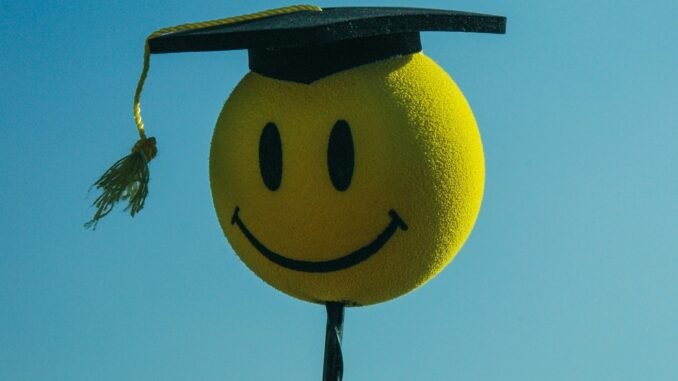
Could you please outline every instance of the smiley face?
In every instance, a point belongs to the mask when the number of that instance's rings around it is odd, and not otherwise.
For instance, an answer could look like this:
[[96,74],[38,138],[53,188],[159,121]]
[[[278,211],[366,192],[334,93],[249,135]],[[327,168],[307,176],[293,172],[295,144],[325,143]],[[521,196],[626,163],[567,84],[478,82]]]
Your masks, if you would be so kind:
[[242,80],[224,106],[214,133],[210,158],[210,180],[215,208],[223,230],[234,250],[247,266],[270,285],[294,297],[313,302],[339,301],[351,305],[367,305],[391,299],[413,290],[433,277],[451,261],[470,233],[480,207],[484,182],[484,165],[481,142],[472,113],[462,94],[449,76],[425,55],[418,53],[356,67],[307,84],[276,80],[252,72]]
[[250,242],[261,254],[272,262],[288,269],[304,272],[318,273],[331,272],[347,269],[367,259],[380,250],[384,245],[391,238],[398,228],[403,230],[407,230],[407,226],[394,210],[388,211],[392,219],[384,231],[380,234],[369,244],[358,249],[351,253],[341,257],[329,260],[319,261],[308,261],[289,258],[274,252],[269,249],[262,243],[249,230],[239,217],[239,207],[236,207],[231,223],[237,225]]

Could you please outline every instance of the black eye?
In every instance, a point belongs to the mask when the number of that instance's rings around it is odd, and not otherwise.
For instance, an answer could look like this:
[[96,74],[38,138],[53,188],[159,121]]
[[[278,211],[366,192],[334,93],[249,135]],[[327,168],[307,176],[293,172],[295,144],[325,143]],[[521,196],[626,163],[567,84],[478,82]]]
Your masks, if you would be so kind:
[[264,128],[261,135],[259,145],[259,162],[261,175],[266,186],[269,190],[274,191],[280,187],[282,176],[282,145],[280,135],[277,126],[270,121]]
[[327,160],[330,178],[335,188],[340,191],[345,191],[350,185],[354,169],[354,148],[350,126],[344,119],[337,121],[330,134],[328,146]]

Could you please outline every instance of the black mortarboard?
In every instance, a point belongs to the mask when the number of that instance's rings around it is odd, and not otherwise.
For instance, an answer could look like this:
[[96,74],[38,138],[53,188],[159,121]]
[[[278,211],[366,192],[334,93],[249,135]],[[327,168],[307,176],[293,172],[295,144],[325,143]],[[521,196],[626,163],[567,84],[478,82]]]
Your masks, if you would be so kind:
[[409,54],[421,51],[419,31],[448,31],[494,33],[505,33],[506,17],[454,11],[412,8],[378,7],[342,7],[338,8],[325,8],[321,11],[301,11],[235,23],[164,34],[147,40],[151,53],[162,53],[248,49],[250,70],[272,78],[308,83],[343,70],[395,56]]

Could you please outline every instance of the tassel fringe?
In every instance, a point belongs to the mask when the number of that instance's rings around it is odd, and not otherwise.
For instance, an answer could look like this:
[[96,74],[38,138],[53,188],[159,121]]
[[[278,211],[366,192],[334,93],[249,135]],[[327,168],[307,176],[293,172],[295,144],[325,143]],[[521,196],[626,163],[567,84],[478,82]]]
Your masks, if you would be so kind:
[[132,153],[114,163],[92,186],[102,191],[101,195],[91,204],[97,209],[92,219],[85,224],[86,228],[95,230],[98,222],[112,211],[114,205],[121,201],[125,201],[128,203],[124,210],[129,212],[133,218],[143,207],[148,194],[149,172],[148,163],[157,155],[156,141],[153,137],[140,139],[132,149]]

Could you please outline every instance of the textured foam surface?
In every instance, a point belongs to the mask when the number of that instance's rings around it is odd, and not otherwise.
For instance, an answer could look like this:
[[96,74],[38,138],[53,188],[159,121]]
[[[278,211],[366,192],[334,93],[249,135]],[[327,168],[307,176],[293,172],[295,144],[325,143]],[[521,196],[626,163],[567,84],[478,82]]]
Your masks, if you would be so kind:
[[[236,88],[224,106],[213,136],[210,161],[211,184],[215,207],[224,232],[235,251],[247,266],[270,285],[294,297],[313,302],[340,301],[352,305],[367,305],[392,299],[419,287],[438,273],[452,260],[470,233],[480,208],[484,183],[484,163],[481,141],[471,109],[453,80],[433,61],[421,53],[389,59],[343,71],[309,84],[303,84],[272,79],[250,72]],[[329,263],[357,252],[365,252],[365,248],[372,249],[373,253],[359,262],[335,271],[315,272],[289,268],[272,260],[264,252],[273,253],[294,263]],[[347,167],[349,161],[345,146],[351,141],[353,163],[349,185],[343,190],[337,189],[328,160]],[[264,177],[272,174],[279,183],[274,190],[267,186]],[[346,131],[333,132],[339,121],[349,126],[350,138]],[[333,150],[344,154],[331,161],[327,152]],[[263,134],[269,124],[275,124],[278,136],[271,129]],[[397,225],[392,211],[396,212],[404,225]],[[339,136],[340,143],[330,143],[332,134]],[[269,172],[270,166],[282,170]]]

